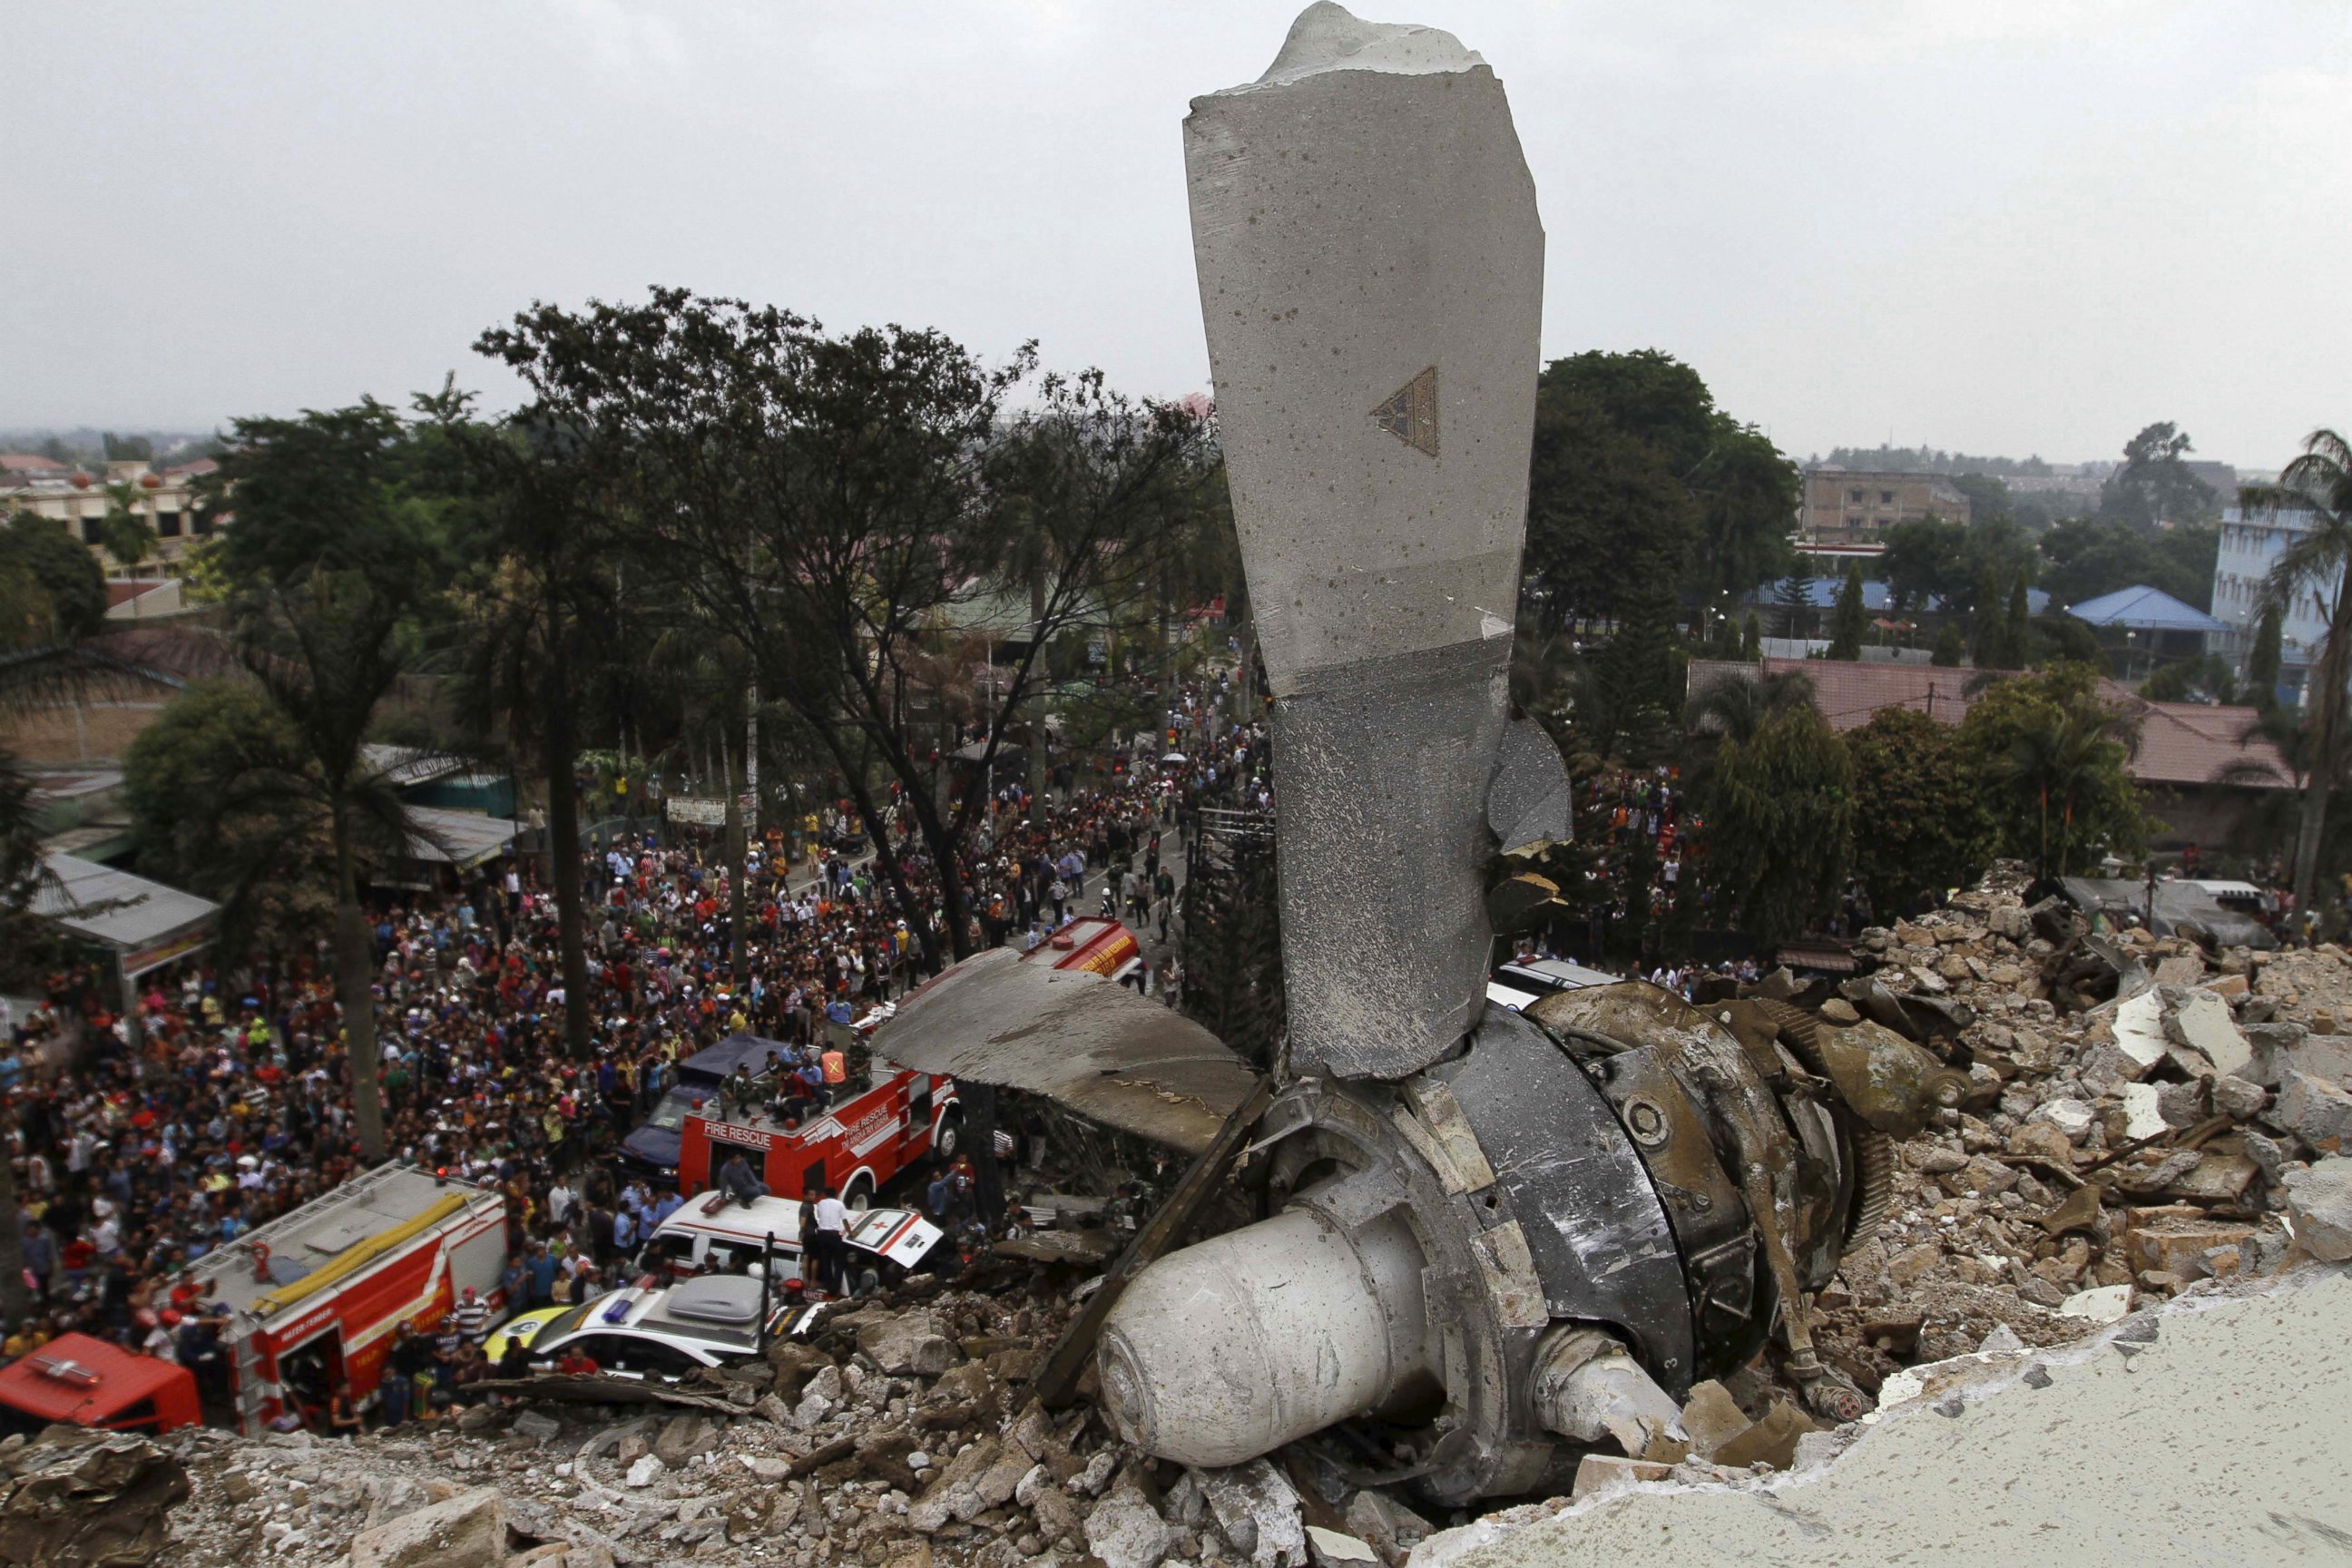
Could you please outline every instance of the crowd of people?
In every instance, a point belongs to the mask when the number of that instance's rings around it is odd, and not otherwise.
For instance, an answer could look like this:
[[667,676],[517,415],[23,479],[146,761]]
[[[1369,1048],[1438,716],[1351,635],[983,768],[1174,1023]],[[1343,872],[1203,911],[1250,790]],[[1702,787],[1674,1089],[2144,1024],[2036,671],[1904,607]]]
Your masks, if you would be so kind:
[[[604,1288],[677,1198],[625,1179],[605,1156],[667,1089],[678,1061],[731,1033],[752,1032],[803,1048],[916,984],[929,963],[917,923],[941,921],[940,881],[919,841],[887,821],[863,851],[791,859],[779,833],[755,842],[740,868],[724,864],[715,834],[694,828],[630,834],[585,853],[591,1049],[567,1050],[555,902],[535,864],[509,862],[441,892],[385,892],[371,902],[382,1099],[390,1155],[503,1188],[515,1308],[561,1301]],[[112,989],[93,968],[52,975],[40,1004],[12,1020],[0,1079],[13,1114],[14,1170],[31,1313],[10,1324],[0,1357],[17,1357],[68,1330],[213,1369],[223,1323],[187,1281],[187,1265],[329,1191],[361,1169],[343,1026],[326,944],[289,953],[204,956],[140,981],[135,1017],[115,1016]],[[1090,888],[1116,912],[1165,928],[1180,855],[1173,841],[1204,803],[1265,787],[1263,732],[1222,721],[1223,683],[1185,687],[1164,731],[1074,764],[1045,800],[1013,784],[994,792],[964,843],[963,885],[974,891],[967,945],[1024,942],[1082,911]],[[732,877],[747,878],[745,963],[731,963]]]

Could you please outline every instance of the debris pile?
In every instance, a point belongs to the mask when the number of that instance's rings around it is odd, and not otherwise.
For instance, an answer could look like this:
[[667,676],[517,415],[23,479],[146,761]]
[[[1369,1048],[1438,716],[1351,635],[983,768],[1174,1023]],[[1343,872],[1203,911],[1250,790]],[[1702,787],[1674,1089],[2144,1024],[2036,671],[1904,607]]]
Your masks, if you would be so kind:
[[1871,1019],[1907,1031],[1969,1077],[1964,1099],[1901,1148],[1895,1198],[1875,1236],[1850,1250],[1815,1306],[1822,1356],[1873,1395],[1899,1368],[1972,1352],[2000,1328],[2031,1347],[2068,1341],[2121,1318],[2143,1300],[2169,1298],[2210,1280],[2271,1275],[2305,1254],[2330,1260],[2352,1250],[2350,1161],[2336,1160],[2352,1131],[2352,955],[2333,945],[2291,953],[2204,949],[2188,939],[2094,932],[2060,900],[2025,908],[2015,892],[1985,887],[1918,921],[1864,932],[1859,946],[1878,966],[1818,995],[1815,1010],[1831,1024]]
[[[194,1432],[175,1436],[178,1459],[128,1440],[0,1448],[15,1484],[0,1529],[89,1530],[116,1496],[164,1500],[107,1528],[152,1538],[146,1555],[109,1542],[107,1561],[196,1564],[247,1560],[361,1568],[583,1568],[683,1561],[912,1568],[1084,1560],[1111,1568],[1301,1568],[1344,1563],[1401,1568],[1418,1542],[1470,1515],[1416,1506],[1407,1485],[1366,1488],[1357,1457],[1320,1437],[1222,1471],[1153,1461],[1116,1442],[1091,1404],[1046,1412],[1030,1384],[1073,1310],[1061,1265],[993,1296],[923,1278],[826,1317],[813,1335],[679,1388],[541,1374],[451,1422],[338,1443]],[[1886,1029],[1925,1047],[1957,1089],[1916,1133],[1895,1143],[1890,1197],[1809,1307],[1820,1362],[1879,1407],[1934,1397],[1968,1366],[2108,1331],[2136,1310],[2183,1294],[2252,1288],[2297,1262],[2352,1259],[2352,953],[2209,951],[2186,939],[2096,932],[2056,900],[2026,908],[2015,889],[1990,884],[1918,921],[1862,933],[1855,976],[1806,983],[1780,971],[1748,992],[1778,1017],[1817,1019],[1816,1071],[1838,1072],[1838,1037]],[[1833,1456],[1862,1426],[1838,1423],[1774,1355],[1693,1389],[1673,1430],[1624,1455],[1604,1441],[1575,1474],[1575,1499],[1645,1482],[1727,1480]],[[1488,1513],[1481,1528],[1521,1524],[1572,1505],[1559,1497]],[[36,1490],[80,1495],[103,1506],[79,1510],[41,1503]],[[1703,1009],[1740,1000],[1701,993]]]
[[[1049,1415],[1027,1388],[1067,1309],[959,1292],[926,1297],[920,1279],[909,1289],[831,1317],[812,1341],[775,1343],[763,1362],[707,1376],[701,1387],[660,1398],[661,1408],[619,1404],[623,1391],[585,1379],[534,1379],[536,1393],[472,1408],[455,1422],[331,1443],[299,1434],[248,1440],[203,1429],[176,1436],[195,1496],[173,1516],[169,1564],[244,1562],[380,1568],[589,1568],[681,1560],[889,1568],[1096,1560],[1110,1568],[1155,1568],[1161,1561],[1303,1568],[1311,1551],[1298,1498],[1287,1478],[1265,1462],[1209,1474],[1153,1466],[1111,1445],[1090,1405]],[[1392,1563],[1431,1528],[1405,1509],[1375,1500],[1323,1532],[1335,1542],[1376,1539]]]
[[0,1497],[0,1563],[58,1568],[124,1568],[154,1561],[166,1542],[169,1512],[190,1495],[190,1480],[181,1463],[144,1437],[53,1425],[33,1441],[15,1435],[0,1443],[0,1469],[5,1469],[5,1497]]

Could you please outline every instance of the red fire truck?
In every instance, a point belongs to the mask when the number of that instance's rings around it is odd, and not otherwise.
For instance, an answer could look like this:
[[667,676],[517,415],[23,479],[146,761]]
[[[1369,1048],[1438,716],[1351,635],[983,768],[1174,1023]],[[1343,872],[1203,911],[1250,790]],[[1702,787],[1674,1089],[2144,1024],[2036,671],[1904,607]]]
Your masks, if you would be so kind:
[[1132,932],[1118,921],[1104,917],[1085,917],[1074,920],[1053,933],[1039,949],[1024,956],[1026,962],[1046,961],[1056,970],[1087,970],[1122,984],[1139,986],[1145,972],[1140,947]]
[[159,1435],[201,1422],[197,1385],[191,1373],[174,1363],[126,1351],[116,1345],[80,1333],[66,1333],[0,1370],[0,1436],[19,1435],[32,1438],[51,1423],[65,1423],[108,1430]]
[[[951,1079],[914,1071],[877,1057],[863,1087],[854,1085],[848,1097],[795,1124],[771,1114],[752,1113],[734,1121],[693,1113],[686,1117],[677,1170],[679,1194],[689,1198],[712,1185],[730,1147],[744,1150],[772,1194],[797,1199],[813,1181],[825,1182],[853,1210],[869,1207],[882,1185],[933,1152],[949,1160],[956,1153],[961,1119]],[[1117,920],[1088,916],[1066,924],[1023,961],[1095,972],[1123,984],[1139,984],[1143,971],[1142,954],[1134,934]],[[869,1037],[896,1010],[887,1004],[856,1021],[859,1037]]]
[[228,1316],[221,1344],[228,1363],[236,1425],[254,1436],[288,1413],[323,1405],[337,1379],[348,1379],[355,1400],[373,1394],[396,1327],[402,1321],[431,1332],[470,1286],[498,1318],[509,1307],[499,1289],[506,1246],[504,1197],[498,1192],[396,1163],[367,1173],[207,1255],[189,1270],[199,1291]]
[[[961,1115],[951,1079],[908,1070],[877,1057],[861,1085],[852,1082],[846,1096],[797,1121],[766,1112],[749,1112],[734,1122],[698,1114],[688,1114],[682,1131],[677,1174],[679,1194],[689,1198],[712,1185],[730,1149],[743,1149],[773,1194],[799,1198],[811,1182],[824,1182],[853,1209],[870,1207],[881,1185],[932,1152],[952,1159],[961,1137]],[[859,1022],[861,1035],[887,1015],[887,1008]]]

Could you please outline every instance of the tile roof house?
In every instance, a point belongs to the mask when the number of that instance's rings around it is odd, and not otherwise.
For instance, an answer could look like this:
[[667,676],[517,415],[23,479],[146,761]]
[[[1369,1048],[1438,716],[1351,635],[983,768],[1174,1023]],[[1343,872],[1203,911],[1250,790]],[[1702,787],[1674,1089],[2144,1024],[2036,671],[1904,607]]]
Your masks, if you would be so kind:
[[[2252,708],[2150,701],[2104,678],[2098,685],[2103,700],[2130,715],[2137,725],[2137,742],[2127,767],[2162,825],[2165,842],[2222,842],[2258,791],[2297,788],[2298,781],[2284,756],[2271,742],[2248,734],[2260,715]],[[1972,668],[1769,658],[1756,662],[1692,660],[1686,688],[1694,697],[1725,679],[1756,679],[1761,674],[1801,673],[1811,681],[1817,710],[1840,732],[1858,728],[1885,708],[1906,708],[1947,723],[1960,723],[1975,699],[1970,688],[1983,674]]]

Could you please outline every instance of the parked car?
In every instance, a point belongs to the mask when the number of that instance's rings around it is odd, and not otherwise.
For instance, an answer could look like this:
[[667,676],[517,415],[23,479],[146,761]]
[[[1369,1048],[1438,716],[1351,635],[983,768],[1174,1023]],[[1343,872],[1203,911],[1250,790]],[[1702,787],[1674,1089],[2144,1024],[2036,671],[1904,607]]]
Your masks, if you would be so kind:
[[485,1352],[494,1363],[503,1359],[510,1346],[520,1343],[533,1363],[551,1362],[572,1350],[584,1352],[601,1371],[673,1377],[756,1357],[771,1336],[793,1332],[807,1307],[774,1300],[761,1279],[741,1275],[708,1275],[686,1280],[670,1289],[629,1287],[573,1306],[542,1309],[515,1317],[489,1336]]

